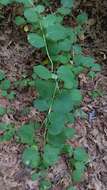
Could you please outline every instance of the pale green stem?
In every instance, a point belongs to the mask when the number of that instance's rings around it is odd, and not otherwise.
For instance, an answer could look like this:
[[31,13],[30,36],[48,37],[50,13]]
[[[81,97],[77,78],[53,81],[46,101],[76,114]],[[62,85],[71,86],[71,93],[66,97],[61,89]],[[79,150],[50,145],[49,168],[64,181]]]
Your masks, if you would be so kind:
[[54,65],[54,64],[49,53],[48,47],[45,35],[43,29],[41,22],[40,21],[40,26],[42,33],[45,45],[47,55],[49,60],[50,60],[51,65],[51,69],[52,73],[53,71],[54,67],[53,69]]

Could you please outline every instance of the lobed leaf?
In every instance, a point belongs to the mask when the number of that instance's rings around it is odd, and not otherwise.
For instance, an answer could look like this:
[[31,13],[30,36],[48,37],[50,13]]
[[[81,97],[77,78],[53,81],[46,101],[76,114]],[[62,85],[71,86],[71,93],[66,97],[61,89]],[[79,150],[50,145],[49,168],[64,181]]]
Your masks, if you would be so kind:
[[33,23],[37,23],[38,21],[38,15],[35,9],[36,8],[26,8],[24,11],[24,16],[27,20],[28,22]]
[[47,141],[49,145],[50,143],[53,147],[57,147],[61,149],[62,149],[66,140],[66,138],[64,132],[61,133],[57,135],[52,135],[48,133],[47,137]]
[[38,79],[37,79],[35,83],[36,89],[38,90],[39,94],[40,97],[45,99],[50,98],[52,98],[56,88],[56,83],[53,81],[46,80],[46,81]]
[[71,139],[75,136],[76,132],[77,131],[73,128],[66,127],[64,130],[65,135],[67,139]]
[[29,147],[25,149],[22,155],[22,160],[25,165],[32,168],[32,169],[36,168],[39,164],[40,160],[40,156],[38,150],[36,146],[31,146],[33,147]]
[[49,39],[56,42],[60,40],[62,40],[66,38],[67,34],[66,28],[63,26],[59,24],[54,24],[54,25],[47,27],[47,34],[46,35],[47,39]]
[[65,16],[70,14],[71,13],[71,9],[67,7],[61,7],[57,9],[57,13],[61,13],[60,14]]
[[70,89],[73,88],[74,84],[75,86],[75,78],[73,73],[70,67],[71,66],[66,65],[68,66],[60,66],[57,71],[58,78],[63,81],[64,81],[64,88]]
[[57,135],[61,133],[63,131],[65,122],[65,115],[59,113],[53,112],[51,112],[48,117],[48,123],[49,121],[47,128],[48,126],[48,133],[52,135]]
[[34,125],[32,124],[24,124],[23,126],[18,129],[17,134],[21,142],[21,143],[31,145],[34,143],[34,136],[35,132]]
[[44,16],[41,22],[42,26],[45,28],[47,28],[59,23],[59,25],[62,21],[62,17],[61,16],[57,16],[53,14],[49,14],[46,16]]
[[29,33],[28,36],[28,42],[33,46],[36,48],[41,48],[45,46],[45,44],[42,36],[39,35],[35,33]]
[[74,159],[78,161],[85,162],[89,161],[88,160],[88,155],[85,150],[84,148],[78,147],[77,147],[74,152]]
[[58,161],[59,157],[59,149],[52,146],[53,145],[46,144],[45,147],[44,151],[43,160],[46,165],[50,166],[54,164]]
[[44,112],[42,111],[48,111],[49,107],[50,107],[51,103],[49,100],[39,99],[35,100],[33,103],[34,107],[40,111]]
[[41,79],[43,79],[47,80],[52,78],[52,75],[50,71],[45,67],[41,65],[37,65],[39,66],[35,66],[34,69],[34,73],[38,75]]

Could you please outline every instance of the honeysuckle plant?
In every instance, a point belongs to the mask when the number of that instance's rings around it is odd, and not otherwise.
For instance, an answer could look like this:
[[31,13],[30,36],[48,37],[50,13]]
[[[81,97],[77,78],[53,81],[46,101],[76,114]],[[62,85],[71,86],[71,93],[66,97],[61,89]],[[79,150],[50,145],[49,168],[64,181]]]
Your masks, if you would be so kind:
[[[84,26],[88,18],[86,13],[82,12],[75,18],[76,26],[72,27],[64,24],[64,18],[72,16],[73,0],[60,0],[60,7],[54,12],[46,14],[45,8],[44,4],[31,0],[0,0],[1,5],[5,6],[12,3],[19,3],[23,5],[23,12],[19,15],[15,15],[14,21],[17,26],[22,26],[27,32],[27,39],[30,45],[32,45],[35,49],[40,49],[44,55],[45,59],[39,64],[34,66],[32,76],[32,81],[27,82],[33,86],[38,93],[38,98],[34,98],[33,105],[39,112],[44,112],[45,118],[41,125],[29,123],[25,125],[18,129],[16,133],[18,141],[26,145],[25,149],[22,156],[23,163],[29,167],[39,170],[42,168],[47,170],[48,168],[56,163],[61,155],[62,154],[67,154],[68,160],[70,165],[73,170],[72,175],[71,175],[74,182],[78,182],[82,180],[84,175],[85,167],[88,160],[88,155],[85,150],[81,147],[72,147],[68,142],[75,136],[76,132],[74,128],[70,127],[69,123],[70,124],[74,123],[76,118],[75,112],[80,106],[83,99],[83,96],[79,87],[78,75],[83,72],[87,73],[91,77],[95,76],[100,70],[100,65],[96,64],[94,58],[88,55],[88,56],[83,53],[83,48],[79,42],[79,37],[84,34]],[[44,140],[42,153],[39,150],[38,143],[35,136],[35,131],[40,127],[44,129],[43,142]],[[40,189],[46,189],[51,188],[49,184],[45,182]],[[33,180],[40,177],[34,174]],[[68,189],[75,189],[73,186]],[[1,75],[0,77],[5,77]]]

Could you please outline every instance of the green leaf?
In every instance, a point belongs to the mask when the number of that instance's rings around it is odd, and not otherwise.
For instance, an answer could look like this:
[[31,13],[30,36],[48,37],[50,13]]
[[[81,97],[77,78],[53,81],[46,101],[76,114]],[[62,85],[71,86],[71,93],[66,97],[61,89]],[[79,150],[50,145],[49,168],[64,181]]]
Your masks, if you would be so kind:
[[81,171],[81,173],[84,173],[85,168],[85,164],[82,162],[75,162],[74,166],[75,164],[75,169],[77,169]]
[[66,116],[66,124],[73,124],[75,121],[74,115],[71,113],[67,113]]
[[84,173],[83,171],[82,173],[80,169],[77,169],[73,171],[72,176],[74,182],[78,182],[82,181],[84,174]]
[[64,54],[66,55],[58,55],[54,57],[53,56],[53,60],[58,62],[59,64],[59,62],[63,64],[66,64],[70,62],[71,55],[70,57],[69,53],[68,55]]
[[1,82],[0,87],[2,90],[8,90],[9,89],[11,85],[10,80],[6,79],[5,80]]
[[15,130],[14,129],[10,129],[10,130],[5,132],[3,136],[0,137],[0,142],[5,142],[10,141],[13,137],[15,133]]
[[0,106],[0,116],[2,116],[6,113],[6,109],[4,107]]
[[67,144],[65,144],[63,148],[62,152],[65,153],[70,157],[72,157],[73,153],[73,147],[71,145]]
[[31,145],[34,143],[34,133],[35,135],[34,125],[32,124],[24,124],[23,126],[18,129],[17,134],[21,142],[21,143]]
[[52,110],[58,113],[62,113],[65,114],[73,110],[73,104],[71,94],[68,90],[62,90],[59,95],[59,96],[56,97],[56,99],[54,99],[54,104],[53,102]]
[[60,23],[61,23],[62,19],[62,17],[61,16],[57,16],[53,14],[48,14],[47,16],[43,17],[42,21],[41,22],[43,27],[46,28],[50,27],[55,24]]
[[63,131],[65,122],[65,115],[59,113],[53,112],[52,111],[49,115],[49,118],[48,116],[49,123],[47,127],[48,127],[48,133],[52,135],[57,135],[61,133]]
[[85,150],[84,148],[78,147],[74,150],[74,159],[78,161],[85,162],[89,161],[88,160],[88,155]]
[[63,7],[72,8],[73,6],[74,0],[61,0],[61,5],[62,3]]
[[1,123],[0,124],[0,131],[4,133],[2,134],[4,135],[0,136],[0,142],[4,142],[9,141],[13,138],[15,131],[15,130],[11,124]]
[[93,79],[96,77],[96,73],[94,71],[90,71],[88,74],[89,77]]
[[17,4],[18,3],[22,3],[25,4],[23,5],[27,7],[28,6],[32,6],[32,0],[15,0]]
[[8,94],[6,90],[2,90],[1,95],[4,97],[6,97]]
[[48,144],[46,144],[44,149],[44,153],[43,158],[45,164],[49,166],[50,166],[54,164],[58,161],[59,157],[59,149],[52,146]]
[[64,81],[64,87],[68,89],[69,89],[73,88],[75,81],[74,75],[70,67],[71,66],[60,66],[57,71],[58,78],[63,81]]
[[24,10],[24,15],[28,22],[33,23],[37,23],[38,21],[38,15],[36,11],[35,12],[35,8],[27,8],[25,9]]
[[34,172],[31,176],[31,180],[34,181],[38,180],[40,177],[40,173],[38,173]]
[[79,36],[84,34],[84,31],[82,26],[80,25],[79,25],[75,27],[74,30],[76,35]]
[[70,14],[71,13],[71,9],[66,7],[61,7],[57,9],[57,13],[61,13],[60,14],[65,16]]
[[66,138],[64,132],[63,132],[58,135],[52,135],[48,133],[47,137],[47,141],[49,145],[50,143],[53,147],[57,147],[61,149],[63,148]]
[[75,54],[74,59],[75,64],[79,66],[79,65],[90,68],[94,66],[95,64],[95,59],[93,57],[81,55],[76,55]]
[[0,4],[4,5],[8,5],[8,4],[12,3],[12,0],[0,0]]
[[41,65],[37,65],[39,66],[35,66],[34,69],[34,73],[40,77],[41,78],[47,80],[53,77],[52,76],[52,75],[50,71],[45,67]]
[[40,13],[44,12],[45,8],[43,5],[39,5],[39,4],[35,7],[35,11],[38,13]]
[[50,189],[52,185],[50,181],[49,180],[45,180],[45,179],[41,181],[40,184],[40,190],[49,190]]
[[74,54],[82,54],[82,47],[78,44],[74,44],[76,45],[73,45],[72,49],[73,49]]
[[0,81],[1,81],[5,78],[5,74],[4,71],[0,70]]
[[74,66],[72,69],[73,73],[76,75],[78,75],[84,71],[84,67],[80,66]]
[[40,97],[45,99],[50,98],[52,98],[55,91],[56,85],[57,84],[53,81],[46,81],[38,79],[39,80],[36,80],[35,84],[36,88],[39,93]]
[[59,24],[54,24],[54,25],[47,27],[47,32],[46,37],[51,40],[56,42],[65,38],[66,38],[67,34],[66,28],[63,26]]
[[28,36],[28,42],[33,46],[37,48],[41,48],[45,46],[45,44],[43,39],[44,38],[39,35],[35,33],[29,33]]
[[72,44],[76,43],[77,39],[76,33],[75,32],[73,28],[69,27],[67,27],[66,30],[67,37],[68,37],[71,43]]
[[0,123],[0,131],[4,131],[9,129],[10,127],[11,126],[5,123]]
[[33,168],[31,169],[38,167],[40,161],[40,157],[37,147],[33,146],[31,147],[29,147],[25,149],[23,153],[22,158],[23,163],[29,167]]
[[100,72],[101,70],[101,65],[97,64],[93,64],[92,67],[92,71],[96,72]]
[[83,12],[77,16],[77,20],[78,24],[82,24],[81,25],[86,23],[88,19],[88,17],[86,13],[84,12]]
[[67,138],[68,139],[72,139],[75,135],[76,134],[76,130],[73,128],[69,128],[67,127],[64,129],[65,135]]
[[10,100],[14,100],[15,96],[16,95],[14,91],[11,91],[7,96],[8,99]]
[[15,21],[16,25],[21,26],[19,25],[24,25],[26,22],[24,18],[20,16],[16,16],[18,17],[15,17]]
[[72,44],[71,40],[67,39],[63,39],[65,40],[59,42],[58,45],[58,51],[63,51],[67,52],[71,50]]
[[48,111],[49,108],[51,104],[50,100],[49,102],[43,99],[38,99],[33,102],[34,107],[40,111],[44,112],[42,111]]
[[71,98],[74,105],[76,105],[80,104],[82,100],[82,96],[80,90],[76,89],[72,89],[71,92]]

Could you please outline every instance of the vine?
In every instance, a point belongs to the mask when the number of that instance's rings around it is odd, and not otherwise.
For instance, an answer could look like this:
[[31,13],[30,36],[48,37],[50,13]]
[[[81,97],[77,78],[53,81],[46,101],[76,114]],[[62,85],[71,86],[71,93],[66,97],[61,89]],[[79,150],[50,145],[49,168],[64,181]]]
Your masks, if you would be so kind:
[[[79,108],[83,98],[82,94],[78,87],[78,75],[83,72],[87,73],[89,77],[93,78],[100,70],[100,65],[96,64],[94,58],[89,56],[84,55],[83,51],[83,47],[79,44],[79,40],[80,36],[84,34],[84,26],[88,18],[86,13],[82,12],[75,18],[76,26],[74,27],[64,26],[64,19],[67,15],[69,17],[72,11],[73,4],[73,0],[61,0],[61,5],[55,12],[50,14],[46,14],[44,5],[36,3],[32,0],[0,0],[0,3],[4,6],[13,3],[18,3],[23,4],[23,11],[21,16],[16,15],[15,19],[15,23],[19,26],[31,26],[28,30],[27,38],[29,43],[36,49],[41,49],[46,58],[40,65],[36,65],[33,69],[32,80],[26,84],[30,85],[33,84],[33,88],[37,89],[39,96],[33,102],[33,106],[39,111],[45,113],[45,118],[41,125],[37,123],[27,123],[22,126],[15,132],[18,140],[22,143],[26,145],[26,147],[23,153],[22,158],[23,163],[29,167],[31,167],[34,172],[31,178],[34,180],[38,178],[41,179],[41,170],[46,170],[57,162],[61,154],[66,154],[70,166],[73,170],[73,172],[70,171],[72,179],[74,183],[81,181],[83,178],[86,167],[85,167],[88,161],[88,155],[85,150],[81,147],[73,147],[69,144],[69,140],[75,136],[76,132],[74,128],[69,125],[75,122],[76,116],[75,111]],[[39,128],[44,128],[44,143],[42,153],[39,149],[38,143],[35,137],[35,132]],[[42,177],[44,180],[40,186],[41,190],[49,189],[51,186],[50,182],[47,182],[45,178]],[[8,131],[9,126],[2,123],[2,127],[4,131]],[[75,190],[74,186],[67,189],[70,190]],[[0,78],[1,84],[4,78]],[[47,63],[46,66],[42,64]]]

